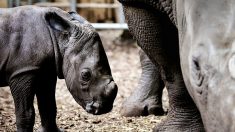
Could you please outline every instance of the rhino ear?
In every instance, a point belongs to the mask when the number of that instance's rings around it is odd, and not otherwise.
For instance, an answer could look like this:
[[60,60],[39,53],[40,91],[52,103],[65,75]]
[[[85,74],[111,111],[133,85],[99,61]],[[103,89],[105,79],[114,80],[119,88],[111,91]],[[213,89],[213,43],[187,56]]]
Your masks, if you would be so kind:
[[48,12],[50,13],[46,13],[45,18],[50,27],[55,30],[59,31],[63,33],[68,33],[69,30],[71,26],[70,25],[68,21],[67,21],[56,13],[54,12]]

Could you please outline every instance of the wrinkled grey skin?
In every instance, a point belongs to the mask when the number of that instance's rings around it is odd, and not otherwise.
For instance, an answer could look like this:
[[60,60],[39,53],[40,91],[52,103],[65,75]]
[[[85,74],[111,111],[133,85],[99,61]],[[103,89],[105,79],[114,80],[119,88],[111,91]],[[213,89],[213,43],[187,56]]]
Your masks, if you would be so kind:
[[129,117],[132,116],[146,116],[151,114],[156,115],[163,115],[164,111],[162,107],[162,93],[164,86],[164,84],[161,78],[159,71],[159,66],[157,65],[155,66],[149,58],[144,52],[145,51],[140,50],[139,52],[141,65],[142,70],[141,77],[139,80],[138,86],[137,87],[131,95],[131,96],[126,99],[122,105],[121,111],[121,115]]
[[185,83],[191,96],[194,100],[200,110],[203,122],[207,131],[231,131],[231,132],[235,131],[235,76],[234,49],[235,25],[234,21],[235,15],[235,0],[211,0],[203,1],[205,0],[195,1],[192,0],[184,1],[177,1],[177,20],[179,32],[180,48],[181,67],[182,66]]
[[169,94],[169,103],[170,107],[166,120],[156,127],[155,131],[213,131],[227,131],[235,132],[235,92],[234,85],[235,81],[234,50],[234,36],[235,0],[229,0],[158,0],[119,0],[123,3],[125,15],[130,30],[137,40],[139,45],[149,57],[154,64],[158,64],[160,68],[161,77],[165,84]]
[[17,131],[33,131],[35,113],[33,105],[34,96],[36,95],[41,119],[41,127],[40,131],[46,131],[50,132],[59,131],[56,124],[56,113],[55,90],[57,76],[61,79],[65,78],[68,89],[76,101],[88,112],[94,114],[101,114],[109,112],[112,108],[117,92],[117,87],[113,80],[107,58],[105,53],[99,36],[90,24],[84,19],[74,12],[68,13],[56,8],[43,8],[31,6],[24,7],[20,7],[8,9],[0,9],[0,69],[0,86],[5,86],[9,85],[15,104],[15,108]]

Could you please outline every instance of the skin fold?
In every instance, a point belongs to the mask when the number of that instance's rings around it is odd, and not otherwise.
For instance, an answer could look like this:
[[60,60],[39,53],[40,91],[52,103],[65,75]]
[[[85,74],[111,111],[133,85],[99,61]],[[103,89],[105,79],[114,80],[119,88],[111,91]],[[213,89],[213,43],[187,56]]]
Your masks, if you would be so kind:
[[201,115],[206,131],[228,131],[232,132],[235,131],[235,105],[234,101],[235,97],[234,80],[234,37],[235,27],[234,23],[235,13],[234,15],[235,7],[235,1],[223,0],[210,0],[204,1],[200,0],[196,2],[192,0],[187,1],[177,1],[176,5],[177,7],[177,15],[180,45],[180,51],[181,65],[183,72],[185,83],[190,94],[201,113]]
[[65,12],[57,8],[44,8],[32,6],[24,6],[20,7],[7,9],[0,9],[0,59],[0,86],[9,86],[14,100],[15,108],[17,131],[22,132],[33,132],[35,113],[33,105],[34,96],[37,97],[39,111],[41,119],[41,127],[38,131],[49,132],[60,131],[56,124],[56,113],[55,90],[57,77],[64,79],[69,90],[75,100],[79,104],[89,113],[97,115],[106,113],[111,111],[117,92],[117,87],[113,80],[107,58],[99,36],[92,26],[83,18],[74,12]]

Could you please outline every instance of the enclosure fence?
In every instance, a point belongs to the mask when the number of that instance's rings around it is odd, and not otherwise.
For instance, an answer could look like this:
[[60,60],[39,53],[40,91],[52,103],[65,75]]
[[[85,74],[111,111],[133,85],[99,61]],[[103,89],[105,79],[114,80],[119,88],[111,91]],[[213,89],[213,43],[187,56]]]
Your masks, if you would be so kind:
[[[77,3],[77,0],[70,0],[69,3],[50,3],[46,0],[36,0],[40,2],[35,4],[35,5],[44,7],[48,7],[52,6],[57,7],[70,7],[70,11],[76,11],[77,8],[111,8],[116,9],[116,10],[118,17],[119,21],[115,23],[90,23],[92,24],[94,28],[99,29],[128,29],[128,27],[124,20],[125,20],[123,13],[122,7],[120,4],[114,3]],[[20,6],[21,0],[8,0],[8,7]],[[33,0],[27,0],[27,5],[31,5],[33,4]]]

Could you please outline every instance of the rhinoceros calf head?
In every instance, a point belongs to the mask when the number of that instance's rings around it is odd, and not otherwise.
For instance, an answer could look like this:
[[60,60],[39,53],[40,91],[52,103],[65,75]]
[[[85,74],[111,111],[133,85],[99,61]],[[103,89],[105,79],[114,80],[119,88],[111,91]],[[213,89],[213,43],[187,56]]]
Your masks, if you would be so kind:
[[117,92],[117,87],[113,80],[107,57],[103,48],[101,40],[98,34],[90,24],[83,18],[77,14],[73,12],[68,13],[65,15],[60,15],[55,12],[50,12],[45,15],[45,18],[52,31],[55,35],[59,45],[58,57],[60,55],[62,59],[57,59],[58,63],[62,62],[62,67],[57,67],[58,76],[65,79],[67,86],[70,92],[76,101],[78,103],[88,112],[94,114],[101,114],[109,112],[113,106],[113,102],[116,96]]

